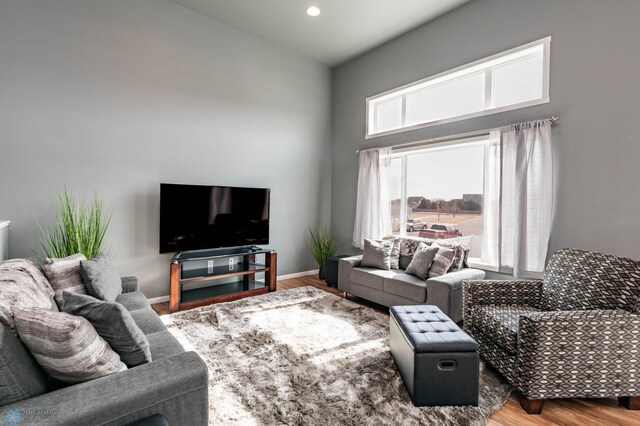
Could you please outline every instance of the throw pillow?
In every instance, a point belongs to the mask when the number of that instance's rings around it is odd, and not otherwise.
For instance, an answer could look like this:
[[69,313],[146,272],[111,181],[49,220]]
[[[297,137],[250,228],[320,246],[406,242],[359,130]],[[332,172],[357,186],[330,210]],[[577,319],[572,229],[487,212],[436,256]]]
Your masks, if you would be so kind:
[[90,323],[85,318],[40,308],[13,308],[13,313],[18,334],[20,338],[30,351],[36,360],[51,377],[65,383],[80,383],[126,370],[126,366],[119,357],[99,335]]
[[429,278],[437,277],[443,275],[447,272],[454,260],[456,254],[456,250],[442,247],[435,243],[430,246],[433,247],[437,247],[438,251],[433,261],[428,273]]
[[386,270],[390,270],[390,264],[391,252],[393,248],[394,242],[393,240],[387,240],[379,243],[373,240],[365,239],[364,244],[364,251],[361,266],[366,267],[366,266]]
[[64,291],[64,312],[74,315],[83,317],[89,321],[98,333],[120,357],[127,367],[133,367],[152,361],[148,340],[124,306],[118,303],[101,301],[90,296]]
[[22,308],[33,307],[38,307],[48,309],[52,309],[52,298],[54,294],[46,279],[38,267],[33,261],[24,259],[15,259],[1,262],[0,263],[0,322],[6,327],[15,335],[16,334],[14,321],[11,309],[14,307]]
[[54,297],[58,306],[62,308],[63,297],[62,292],[65,290],[82,294],[86,294],[86,289],[83,283],[80,273],[80,261],[87,259],[81,252],[64,258],[47,258],[43,265],[44,272],[50,284],[54,291]]
[[400,267],[399,263],[400,259],[400,239],[392,235],[384,237],[382,241],[378,242],[386,241],[390,240],[394,242],[390,257],[390,269],[399,269]]
[[84,260],[80,262],[80,270],[82,278],[87,290],[88,294],[100,300],[114,302],[118,296],[122,293],[122,287],[121,278],[106,255],[100,254],[92,260]]
[[453,242],[452,240],[446,241],[425,238],[421,240],[428,245],[435,243],[442,247],[454,250],[455,254],[453,261],[449,268],[448,272],[452,272],[467,267],[465,263],[467,256],[468,258],[469,248],[466,246],[458,242]]
[[411,237],[404,237],[400,238],[401,242],[400,249],[400,256],[405,257],[412,258],[415,251],[421,242],[425,242],[426,240],[421,238]]
[[429,270],[434,259],[439,251],[438,247],[429,246],[425,243],[421,243],[416,250],[410,263],[406,269],[406,273],[413,275],[423,280],[427,278]]
[[0,352],[0,404],[5,405],[43,394],[49,391],[48,384],[48,376],[35,360],[28,350],[10,330],[6,327],[0,325],[0,342],[2,349]]

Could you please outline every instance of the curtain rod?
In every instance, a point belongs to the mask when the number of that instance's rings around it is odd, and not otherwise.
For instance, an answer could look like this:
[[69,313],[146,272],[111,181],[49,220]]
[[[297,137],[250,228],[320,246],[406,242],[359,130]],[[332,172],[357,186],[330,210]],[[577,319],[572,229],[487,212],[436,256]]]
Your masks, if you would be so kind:
[[[490,131],[500,127],[486,129],[470,132],[447,136],[445,136],[418,141],[406,143],[383,147],[379,148],[385,148],[396,149],[410,146],[414,145],[418,146],[427,144],[431,144],[450,140],[461,139],[488,134]],[[547,118],[553,126],[560,118],[559,116],[551,116]],[[356,150],[355,153],[358,154],[363,150]]]

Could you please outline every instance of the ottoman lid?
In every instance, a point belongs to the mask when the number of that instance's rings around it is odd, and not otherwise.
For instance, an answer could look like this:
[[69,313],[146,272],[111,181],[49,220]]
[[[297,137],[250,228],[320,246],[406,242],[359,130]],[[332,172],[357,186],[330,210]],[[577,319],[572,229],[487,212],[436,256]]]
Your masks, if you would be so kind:
[[419,305],[415,306],[394,306],[390,308],[390,314],[395,319],[416,353],[447,352],[473,352],[478,350],[478,344],[473,338],[463,331],[436,306],[428,305]]

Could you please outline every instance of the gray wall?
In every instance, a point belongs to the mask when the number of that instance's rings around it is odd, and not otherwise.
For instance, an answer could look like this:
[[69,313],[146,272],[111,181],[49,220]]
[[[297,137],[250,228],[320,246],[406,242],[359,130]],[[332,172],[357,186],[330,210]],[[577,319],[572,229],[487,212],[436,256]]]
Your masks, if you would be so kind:
[[[556,208],[549,252],[563,247],[575,247],[602,251],[640,259],[640,221],[636,218],[640,208],[640,166],[640,140],[637,122],[640,115],[640,85],[638,81],[640,58],[638,53],[640,4],[637,0],[475,0],[450,13],[345,64],[334,70],[333,102],[332,228],[346,247],[351,247],[357,180],[357,149],[381,146],[488,128],[555,115],[561,116],[560,123],[553,132],[555,150]],[[552,35],[550,103],[515,111],[417,130],[398,135],[365,140],[365,98],[393,88],[544,37]]]
[[39,244],[35,216],[46,225],[53,215],[53,193],[66,187],[88,195],[98,192],[115,211],[108,239],[116,250],[116,264],[122,274],[137,274],[148,297],[168,295],[169,255],[158,255],[159,182],[170,182],[272,187],[271,246],[279,251],[279,274],[284,274],[317,268],[307,250],[308,227],[330,224],[330,117],[331,71],[315,62],[163,0],[39,0],[0,0],[0,219],[12,220],[9,248],[11,257],[31,256]]

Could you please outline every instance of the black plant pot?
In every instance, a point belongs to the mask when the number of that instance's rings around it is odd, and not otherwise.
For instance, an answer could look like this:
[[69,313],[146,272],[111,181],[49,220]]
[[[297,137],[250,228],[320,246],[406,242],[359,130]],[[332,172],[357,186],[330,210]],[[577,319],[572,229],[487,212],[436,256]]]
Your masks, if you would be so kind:
[[325,280],[326,277],[325,272],[325,267],[323,264],[319,269],[319,279],[324,280]]

